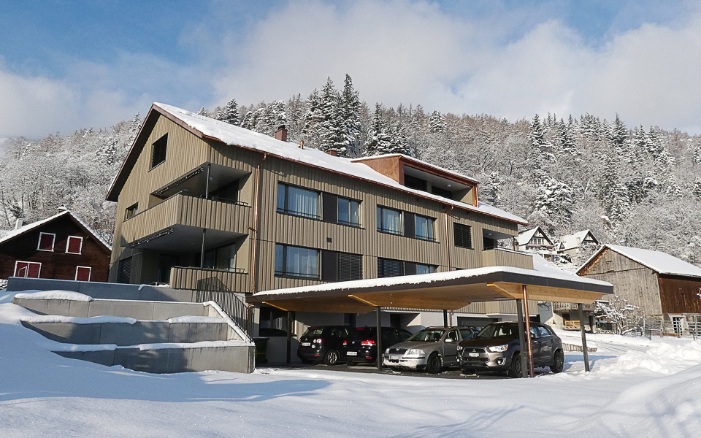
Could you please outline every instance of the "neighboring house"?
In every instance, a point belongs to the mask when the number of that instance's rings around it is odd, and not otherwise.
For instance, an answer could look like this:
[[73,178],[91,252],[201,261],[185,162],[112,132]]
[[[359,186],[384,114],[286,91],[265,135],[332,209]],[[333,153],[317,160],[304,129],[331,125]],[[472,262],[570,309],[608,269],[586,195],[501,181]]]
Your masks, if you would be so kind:
[[614,245],[604,245],[577,271],[578,275],[606,281],[614,285],[614,294],[639,308],[646,318],[660,318],[676,333],[681,334],[687,332],[689,323],[698,320],[701,313],[701,268],[662,252]]
[[526,230],[519,233],[515,240],[515,249],[520,251],[533,252],[541,254],[551,254],[555,247],[552,241],[542,229],[541,227],[537,226],[537,227]]
[[108,277],[109,259],[112,248],[99,238],[93,230],[68,210],[64,210],[59,213],[46,219],[22,226],[5,234],[0,240],[0,279],[6,279],[12,276],[87,281],[106,281]]
[[[234,304],[224,302],[237,293],[239,298],[260,291],[331,282],[503,265],[532,269],[532,257],[513,251],[496,249],[498,239],[514,238],[525,219],[477,201],[478,181],[409,157],[396,154],[350,160],[287,142],[285,129],[279,129],[274,138],[167,105],[154,103],[106,198],[118,203],[109,281],[132,283],[166,282],[175,288],[203,291],[201,297],[218,300],[229,312],[236,312]],[[463,315],[516,313],[514,304],[497,302],[466,308]],[[407,313],[396,312],[391,324],[406,326]],[[262,309],[261,320],[273,319],[280,310]]]
[[567,256],[575,263],[586,260],[596,250],[599,245],[599,241],[593,235],[590,230],[584,230],[570,235],[562,236],[557,246],[557,253],[563,255]]

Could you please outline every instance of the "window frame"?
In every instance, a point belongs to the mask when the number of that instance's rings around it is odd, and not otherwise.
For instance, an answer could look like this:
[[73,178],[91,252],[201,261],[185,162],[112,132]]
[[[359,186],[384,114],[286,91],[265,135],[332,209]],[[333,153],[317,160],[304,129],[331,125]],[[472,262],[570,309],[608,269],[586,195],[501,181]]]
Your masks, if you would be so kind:
[[[56,238],[56,234],[52,233],[40,232],[39,234],[39,238],[37,246],[37,250],[40,251],[50,252],[54,252],[55,248]],[[46,249],[42,248],[42,240],[44,236],[51,236],[51,247],[50,249]]]
[[[377,231],[383,233],[401,236],[405,234],[403,223],[403,211],[389,207],[378,205],[377,208]],[[397,229],[395,230],[386,227],[384,213],[385,211],[389,212],[393,212],[397,213],[398,217]]]
[[[91,279],[92,268],[89,266],[76,266],[75,281],[88,281],[88,283]],[[87,280],[78,280],[80,268],[81,269],[87,269],[88,271],[88,273]]]
[[[26,278],[41,278],[40,276],[41,272],[42,264],[41,262],[37,262],[20,260],[16,260],[13,272],[13,277]],[[21,277],[17,275],[18,271],[18,264],[26,264],[27,271],[25,275]],[[38,264],[38,269],[36,277],[27,275],[30,273],[30,266]]]
[[[318,249],[280,243],[276,243],[275,246],[274,273],[275,277],[292,278],[317,280],[321,279],[321,265],[320,261],[321,251]],[[295,272],[289,269],[289,249],[293,249],[310,251],[315,253],[315,260],[314,273]],[[280,247],[281,251],[281,258],[278,252]]]
[[[361,226],[361,220],[360,222],[361,214],[360,208],[361,202],[358,200],[341,196],[337,196],[336,217],[336,223],[343,225],[360,228]],[[346,207],[348,211],[346,213],[349,218],[349,221],[341,220],[341,202],[347,202]],[[355,205],[355,216],[356,222],[353,221],[353,205]]]
[[[418,214],[414,214],[414,219],[415,223],[414,230],[414,237],[417,239],[434,242],[436,241],[435,232],[435,218]],[[419,235],[419,231],[420,229],[419,224],[419,220],[426,220],[426,228],[429,234],[426,236]]]
[[[83,245],[84,240],[82,236],[76,236],[70,235],[67,239],[65,253],[68,254],[82,255],[82,251]],[[78,239],[79,241],[79,245],[78,250],[77,252],[71,251],[70,252],[71,244],[71,240],[73,239]]]
[[138,202],[135,203],[125,208],[124,221],[126,221],[134,217],[138,214]]
[[[320,211],[320,207],[321,193],[318,191],[299,186],[287,184],[288,183],[278,182],[277,192],[276,209],[277,213],[317,220],[321,220]],[[314,213],[307,213],[301,210],[291,210],[289,204],[290,196],[289,198],[290,189],[298,190],[304,192],[313,193],[316,197]]]
[[158,166],[166,161],[167,153],[167,148],[168,132],[152,143],[151,152],[150,170]]
[[[472,234],[472,226],[455,222],[453,224],[453,230],[454,246],[467,249],[474,249],[474,240]],[[458,240],[458,236],[464,236],[465,228],[467,231],[467,235],[469,236],[469,240],[468,245],[464,244],[462,237]],[[462,228],[459,235],[458,230]]]

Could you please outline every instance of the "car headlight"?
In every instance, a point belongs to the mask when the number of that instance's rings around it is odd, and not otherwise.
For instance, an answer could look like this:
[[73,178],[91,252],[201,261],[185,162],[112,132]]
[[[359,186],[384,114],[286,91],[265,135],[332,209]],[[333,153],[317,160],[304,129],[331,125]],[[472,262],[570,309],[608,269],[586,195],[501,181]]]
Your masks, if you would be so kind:
[[491,352],[503,352],[508,350],[508,344],[504,344],[502,345],[487,347],[487,350]]
[[405,354],[404,356],[407,357],[417,358],[425,356],[425,352],[423,350],[419,349],[409,349]]

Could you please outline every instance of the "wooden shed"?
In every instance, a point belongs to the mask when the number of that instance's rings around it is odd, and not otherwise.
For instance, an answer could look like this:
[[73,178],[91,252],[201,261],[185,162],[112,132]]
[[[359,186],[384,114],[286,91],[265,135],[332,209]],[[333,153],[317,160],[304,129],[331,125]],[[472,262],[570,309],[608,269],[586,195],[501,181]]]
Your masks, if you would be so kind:
[[691,329],[695,329],[701,314],[701,268],[665,253],[651,250],[613,245],[604,245],[578,270],[577,275],[605,281],[614,285],[614,294],[603,299],[613,299],[613,295],[617,296],[640,308],[647,318],[658,318],[668,324],[675,333],[684,334]]

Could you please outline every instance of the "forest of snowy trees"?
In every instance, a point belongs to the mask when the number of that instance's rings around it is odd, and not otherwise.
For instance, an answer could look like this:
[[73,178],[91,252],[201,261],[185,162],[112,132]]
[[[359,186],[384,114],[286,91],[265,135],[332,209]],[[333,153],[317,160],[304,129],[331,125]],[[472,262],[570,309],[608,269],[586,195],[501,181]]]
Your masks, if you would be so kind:
[[[304,99],[300,94],[287,99],[240,107],[234,98],[221,108],[201,109],[198,113],[271,136],[280,125],[287,126],[290,140],[347,157],[393,153],[403,153],[480,180],[480,200],[528,219],[532,226],[541,225],[553,239],[587,228],[602,242],[660,250],[701,265],[701,176],[701,137],[652,127],[627,127],[620,116],[609,122],[593,115],[536,114],[529,120],[509,121],[486,115],[460,115],[426,111],[419,105],[388,108],[379,103],[370,106],[361,100],[348,75],[338,89],[330,79]],[[27,223],[52,215],[62,204],[75,212],[104,237],[111,241],[115,206],[103,199],[139,128],[140,116],[119,123],[107,130],[85,129],[68,136],[52,135],[36,141],[23,138],[5,139],[0,162],[0,229],[10,229],[21,216]]]

